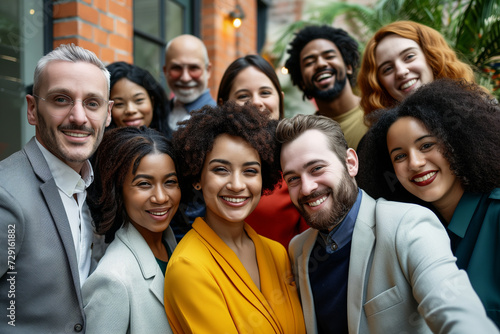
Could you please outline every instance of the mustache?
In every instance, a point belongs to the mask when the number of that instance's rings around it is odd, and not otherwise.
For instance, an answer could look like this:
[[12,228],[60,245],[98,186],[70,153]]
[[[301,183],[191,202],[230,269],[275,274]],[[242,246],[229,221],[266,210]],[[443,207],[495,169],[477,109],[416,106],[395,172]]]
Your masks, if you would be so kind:
[[57,128],[61,131],[66,131],[77,130],[81,131],[88,132],[92,135],[96,134],[95,133],[95,131],[93,128],[84,126],[84,125],[79,126],[75,124],[71,124],[67,125],[62,125]]
[[328,189],[321,191],[317,191],[301,198],[298,201],[299,204],[305,204],[309,201],[315,198],[322,196],[326,194],[330,194],[332,191],[329,189]]
[[187,87],[194,87],[198,86],[198,83],[196,81],[192,80],[186,83],[183,82],[179,80],[174,83],[176,86]]

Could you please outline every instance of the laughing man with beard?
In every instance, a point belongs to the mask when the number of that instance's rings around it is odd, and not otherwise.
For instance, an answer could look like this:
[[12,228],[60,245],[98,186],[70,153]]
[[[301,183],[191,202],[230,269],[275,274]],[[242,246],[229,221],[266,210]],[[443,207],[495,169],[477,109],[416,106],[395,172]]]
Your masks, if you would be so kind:
[[309,26],[296,33],[294,40],[290,44],[289,57],[285,64],[290,73],[293,84],[298,86],[304,93],[303,98],[314,99],[318,108],[317,114],[331,118],[339,123],[345,135],[349,147],[356,149],[360,140],[366,132],[367,128],[363,121],[364,114],[359,105],[361,99],[353,93],[356,76],[356,71],[359,64],[358,43],[343,30],[324,25],[325,26]]
[[281,119],[276,131],[277,140],[281,143],[280,161],[284,179],[287,184],[291,200],[304,217],[310,228],[292,239],[289,246],[289,254],[301,300],[307,333],[419,333],[499,333],[492,321],[488,319],[484,307],[472,287],[465,271],[458,269],[451,251],[448,235],[440,221],[430,210],[417,205],[372,198],[357,186],[355,179],[358,169],[357,153],[348,146],[338,123],[329,118],[315,115],[298,115],[290,119]]

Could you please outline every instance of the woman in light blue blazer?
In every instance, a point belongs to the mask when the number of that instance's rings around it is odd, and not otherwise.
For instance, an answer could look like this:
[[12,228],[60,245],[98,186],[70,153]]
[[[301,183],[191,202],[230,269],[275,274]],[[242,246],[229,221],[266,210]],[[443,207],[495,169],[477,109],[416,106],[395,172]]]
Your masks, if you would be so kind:
[[111,130],[105,133],[102,143],[97,152],[96,161],[96,184],[90,193],[89,202],[97,234],[105,235],[105,241],[110,244],[94,272],[89,276],[82,289],[84,307],[87,323],[87,333],[171,333],[163,303],[165,269],[170,256],[176,245],[175,237],[169,225],[178,208],[181,196],[174,153],[168,140],[158,132],[149,128],[124,127]]

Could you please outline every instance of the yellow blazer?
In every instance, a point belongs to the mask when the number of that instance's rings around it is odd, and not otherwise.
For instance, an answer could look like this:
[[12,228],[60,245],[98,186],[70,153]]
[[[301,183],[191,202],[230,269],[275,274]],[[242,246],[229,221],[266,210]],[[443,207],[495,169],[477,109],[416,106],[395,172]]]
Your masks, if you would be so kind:
[[237,256],[200,217],[193,224],[193,228],[186,234],[178,245],[169,261],[165,277],[165,308],[173,333],[306,333],[301,306],[286,250],[279,243],[258,235],[249,225],[245,224],[245,230],[255,245],[261,285],[261,290],[259,290]]

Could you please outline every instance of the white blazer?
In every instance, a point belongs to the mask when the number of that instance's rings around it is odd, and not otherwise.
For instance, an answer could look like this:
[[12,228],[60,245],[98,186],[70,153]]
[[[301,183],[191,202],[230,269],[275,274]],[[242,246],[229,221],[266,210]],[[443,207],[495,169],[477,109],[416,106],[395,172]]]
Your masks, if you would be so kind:
[[[473,289],[465,272],[456,266],[446,231],[436,216],[428,209],[415,205],[387,201],[383,199],[375,200],[364,192],[353,232],[348,276],[347,311],[349,333],[481,333],[499,333],[492,321],[487,317],[483,306]],[[311,228],[292,239],[289,248],[293,269],[300,292],[307,333],[317,333],[317,327],[313,296],[309,279],[309,259],[319,231]]]
[[[105,254],[94,271],[85,282],[82,288],[84,307],[87,322],[86,333],[90,334],[97,333],[172,333],[164,309],[164,276],[151,250],[142,236],[130,222],[117,231],[114,239],[107,249]],[[175,237],[172,230],[169,226],[163,235],[172,252],[176,245]]]

